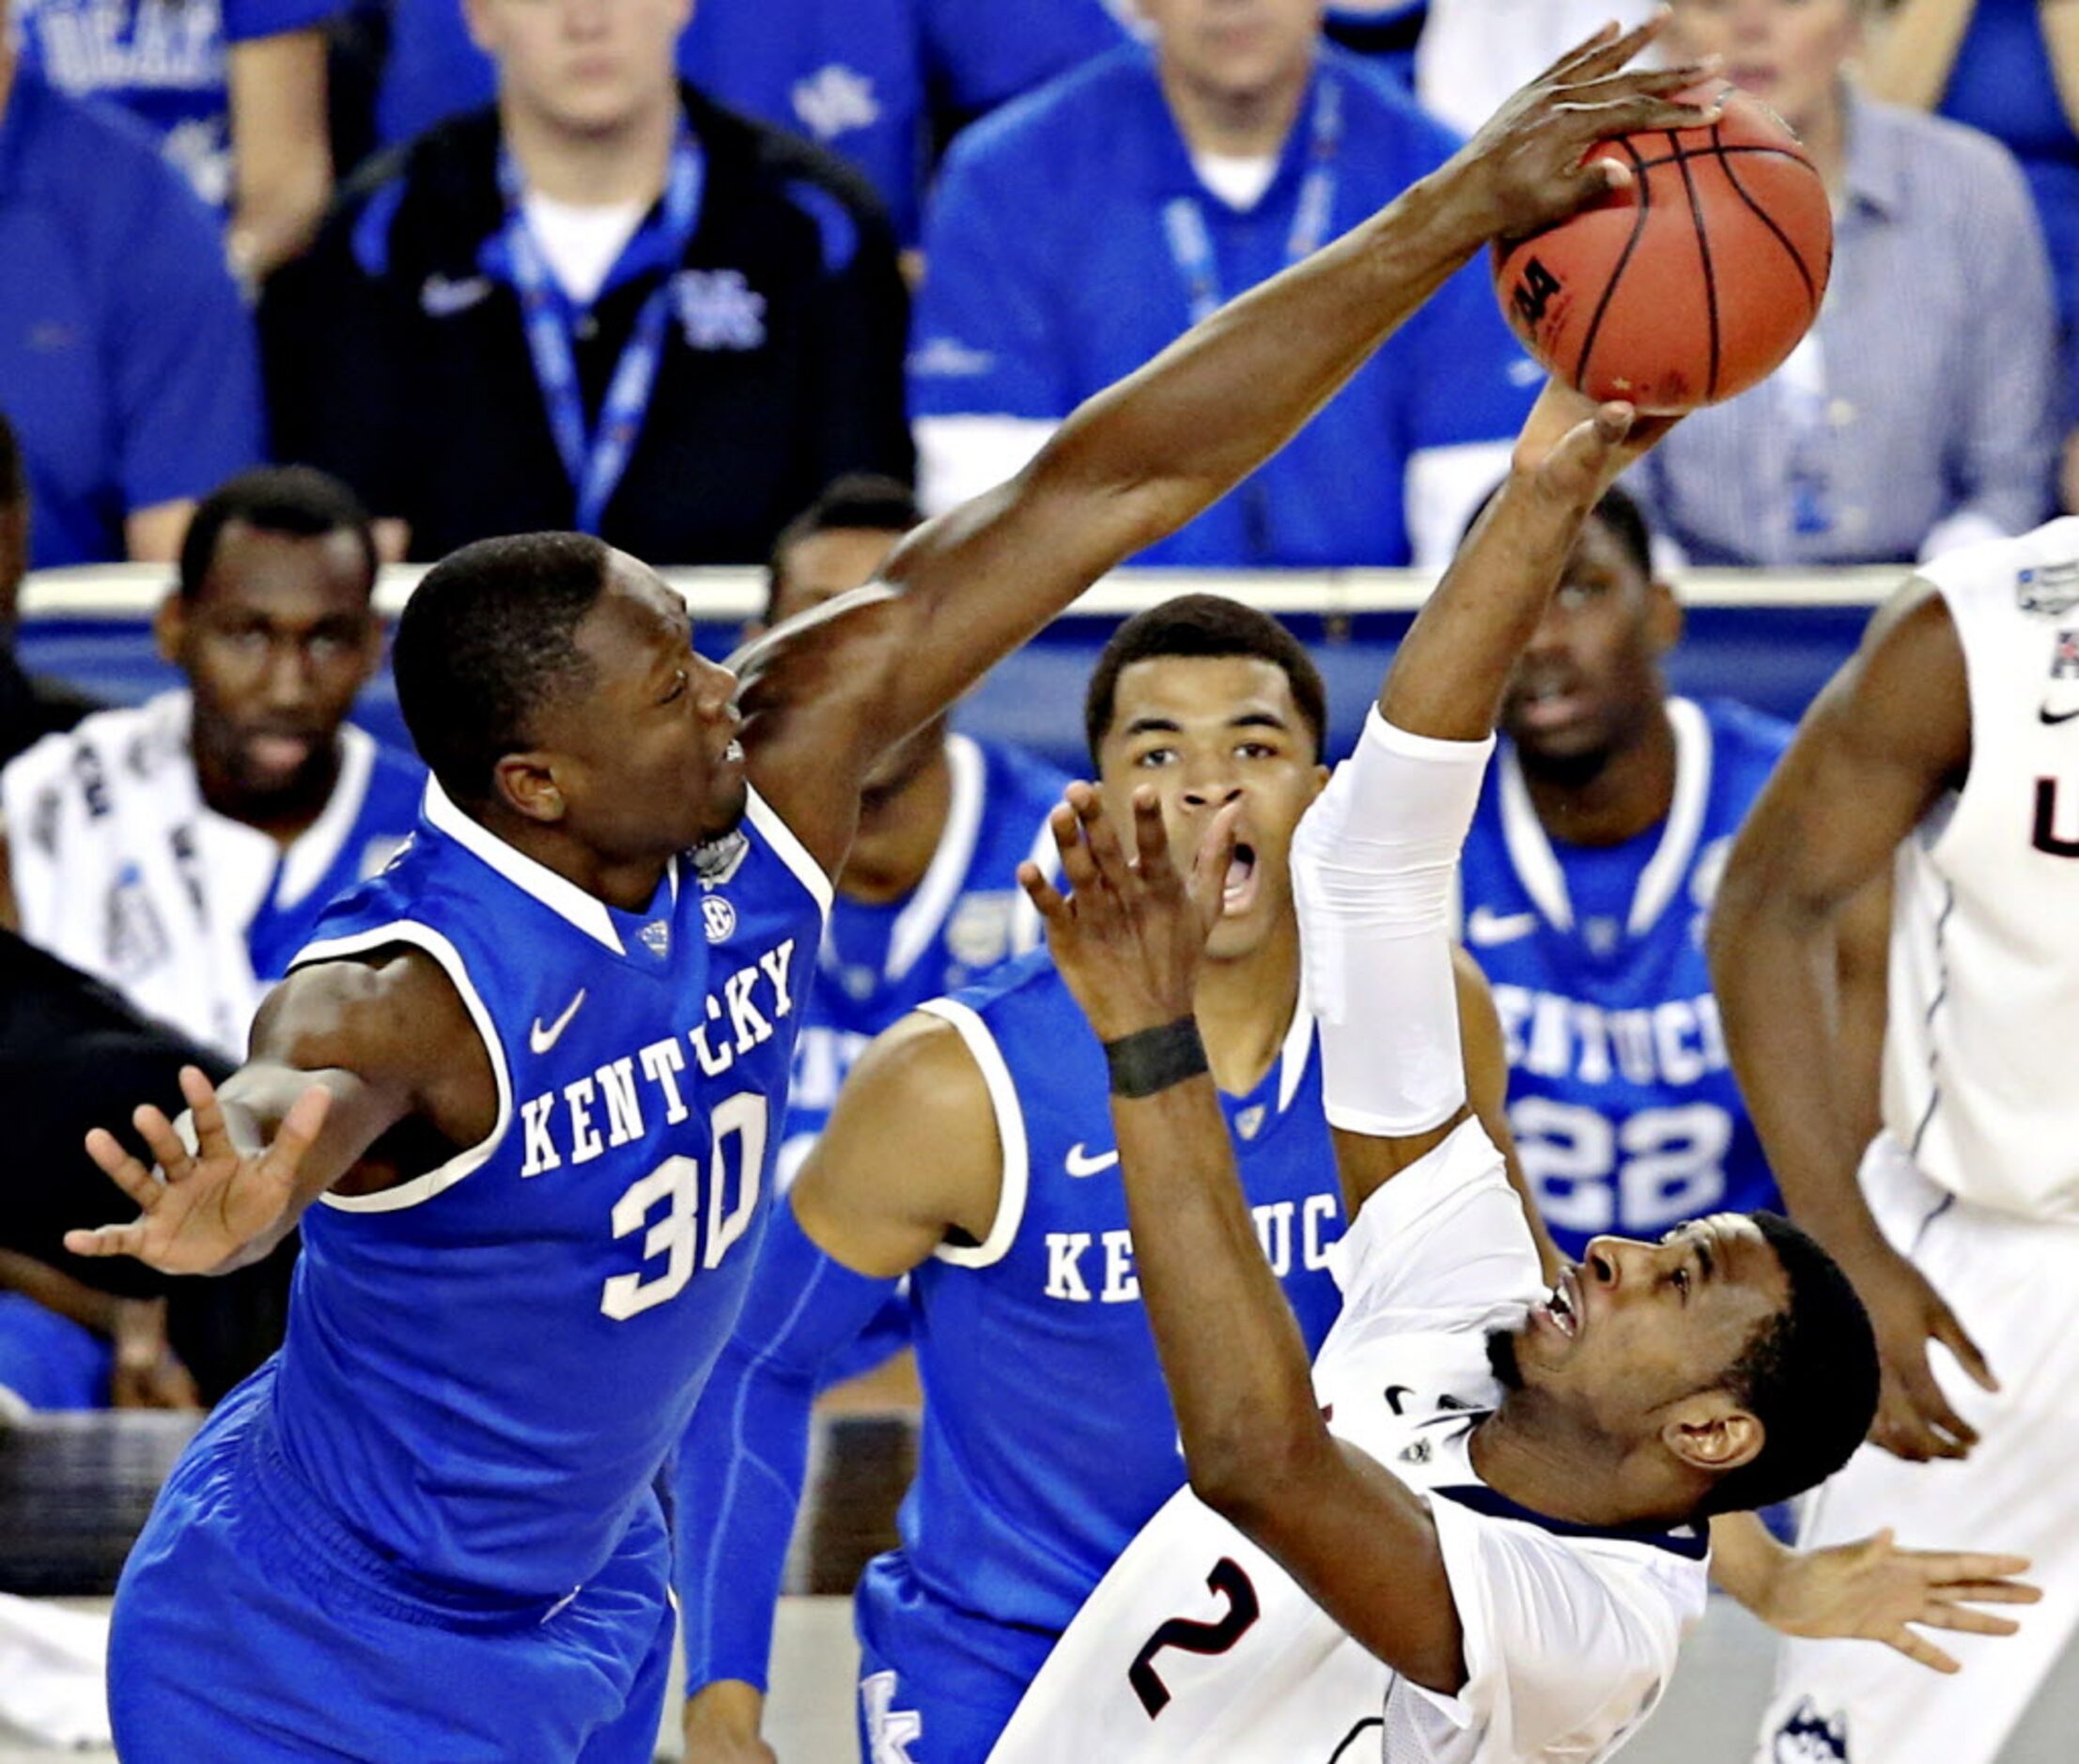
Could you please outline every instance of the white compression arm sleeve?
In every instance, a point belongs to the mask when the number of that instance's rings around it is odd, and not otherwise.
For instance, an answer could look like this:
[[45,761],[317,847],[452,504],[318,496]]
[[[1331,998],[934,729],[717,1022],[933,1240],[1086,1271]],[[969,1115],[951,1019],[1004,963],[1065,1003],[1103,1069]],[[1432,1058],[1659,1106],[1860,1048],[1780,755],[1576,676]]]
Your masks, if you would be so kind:
[[1392,1138],[1425,1132],[1446,1122],[1466,1101],[1451,950],[1451,899],[1457,866],[1495,741],[1458,742],[1416,735],[1390,725],[1373,706],[1358,746],[1302,819],[1294,846],[1294,874],[1302,937],[1305,1005],[1320,1019],[1326,1114],[1336,1128]]

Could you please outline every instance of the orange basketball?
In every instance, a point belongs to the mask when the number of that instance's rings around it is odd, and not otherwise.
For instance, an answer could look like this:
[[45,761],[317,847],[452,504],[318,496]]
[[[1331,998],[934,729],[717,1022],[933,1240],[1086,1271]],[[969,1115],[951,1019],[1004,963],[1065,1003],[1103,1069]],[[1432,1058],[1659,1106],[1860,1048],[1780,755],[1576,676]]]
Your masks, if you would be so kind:
[[1625,399],[1648,412],[1674,413],[1729,398],[1761,381],[1783,361],[1818,316],[1833,257],[1830,207],[1822,179],[1798,140],[1764,104],[1727,85],[1722,119],[1709,128],[1616,136],[1594,154],[1629,162],[1636,181],[1542,233],[1495,246],[1496,285],[1508,320],[1528,349],[1554,374],[1596,400]]

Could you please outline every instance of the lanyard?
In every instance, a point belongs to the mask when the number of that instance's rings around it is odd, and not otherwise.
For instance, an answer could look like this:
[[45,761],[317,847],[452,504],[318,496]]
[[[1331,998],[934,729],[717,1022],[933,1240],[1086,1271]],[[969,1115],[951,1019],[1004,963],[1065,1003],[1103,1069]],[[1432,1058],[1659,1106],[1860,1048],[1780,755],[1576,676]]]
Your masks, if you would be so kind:
[[[1286,246],[1286,266],[1299,262],[1325,244],[1332,218],[1336,190],[1335,160],[1342,131],[1342,98],[1340,81],[1325,69],[1317,79],[1311,121],[1310,164],[1299,195]],[[1168,245],[1188,295],[1192,323],[1202,322],[1221,305],[1223,298],[1211,236],[1201,203],[1194,195],[1181,195],[1165,204],[1161,214]]]
[[588,435],[581,386],[571,343],[569,306],[524,218],[520,175],[508,150],[500,148],[499,179],[507,210],[503,240],[520,303],[528,345],[558,451],[576,493],[576,528],[596,535],[606,507],[624,473],[651,400],[661,359],[673,274],[699,222],[705,162],[689,128],[682,125],[670,165],[661,206],[669,269],[642,307],[609,383],[596,431]]

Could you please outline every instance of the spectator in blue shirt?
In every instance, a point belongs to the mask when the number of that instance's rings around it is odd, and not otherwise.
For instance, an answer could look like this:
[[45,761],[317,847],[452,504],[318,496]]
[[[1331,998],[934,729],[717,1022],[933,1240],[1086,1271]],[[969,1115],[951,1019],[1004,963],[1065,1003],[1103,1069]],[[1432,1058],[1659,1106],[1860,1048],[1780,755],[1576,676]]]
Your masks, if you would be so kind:
[[[1270,277],[1441,164],[1456,140],[1364,64],[1320,41],[1321,0],[1142,0],[1156,39],[1117,49],[999,113],[954,143],[925,227],[926,275],[912,336],[910,395],[925,505],[939,510],[1017,471],[1078,401],[1145,362],[1221,301]],[[1450,283],[1270,464],[1140,562],[1197,566],[1441,565],[1475,503],[1506,468],[1506,450],[1536,378],[1507,335],[1482,265]]]
[[[811,138],[847,161],[877,187],[905,247],[915,245],[936,109],[950,126],[970,119],[1124,39],[1130,0],[703,0],[676,48],[679,72],[721,105]],[[495,86],[491,61],[471,39],[459,0],[392,0],[390,44],[377,97],[377,136],[386,145],[408,139],[448,116],[489,102]]]
[[205,202],[227,217],[229,248],[240,271],[256,277],[305,242],[323,209],[331,186],[324,25],[342,0],[17,0],[23,62],[68,95],[117,104],[147,126]]
[[1635,476],[1658,527],[1697,565],[1780,567],[1912,562],[2033,527],[2048,516],[2057,435],[2057,348],[2049,268],[2027,187],[2008,150],[1977,131],[1862,98],[1843,79],[1871,0],[1678,0],[1662,45],[1669,55],[1724,54],[1729,76],[1775,108],[1802,137],[1832,194],[1837,236],[1831,282],[1818,323],[1780,369],[1756,389],[1687,419]]
[[196,500],[213,485],[258,460],[262,437],[253,333],[209,212],[136,124],[62,97],[0,47],[0,405],[21,441],[35,517],[30,562],[35,568],[121,559],[171,560]]
[[1868,84],[1872,96],[1949,117],[1994,135],[2015,155],[2028,181],[2048,248],[2056,290],[2064,362],[2062,422],[2066,430],[2062,498],[2067,510],[2079,510],[2079,7],[2057,0],[1904,0],[1868,60]]

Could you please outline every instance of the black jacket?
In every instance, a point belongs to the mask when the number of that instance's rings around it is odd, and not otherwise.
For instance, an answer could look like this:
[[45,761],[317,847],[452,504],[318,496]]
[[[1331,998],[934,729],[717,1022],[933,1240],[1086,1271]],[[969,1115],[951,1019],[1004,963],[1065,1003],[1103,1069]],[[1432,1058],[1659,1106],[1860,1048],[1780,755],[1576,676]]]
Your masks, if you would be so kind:
[[[494,110],[455,117],[380,162],[346,189],[309,255],[275,274],[263,297],[261,322],[275,455],[335,472],[379,514],[410,521],[412,555],[429,560],[480,536],[573,525],[575,495],[551,435],[512,287],[487,273],[481,249],[503,229]],[[688,87],[683,99],[706,163],[702,209],[682,270],[738,273],[758,302],[762,340],[751,347],[703,345],[675,307],[648,416],[601,526],[608,541],[657,565],[762,563],[778,530],[838,473],[862,469],[908,476],[913,465],[902,395],[908,309],[892,231],[866,185],[822,149],[722,109]],[[592,420],[638,314],[659,278],[650,272],[602,293],[573,348]]]

